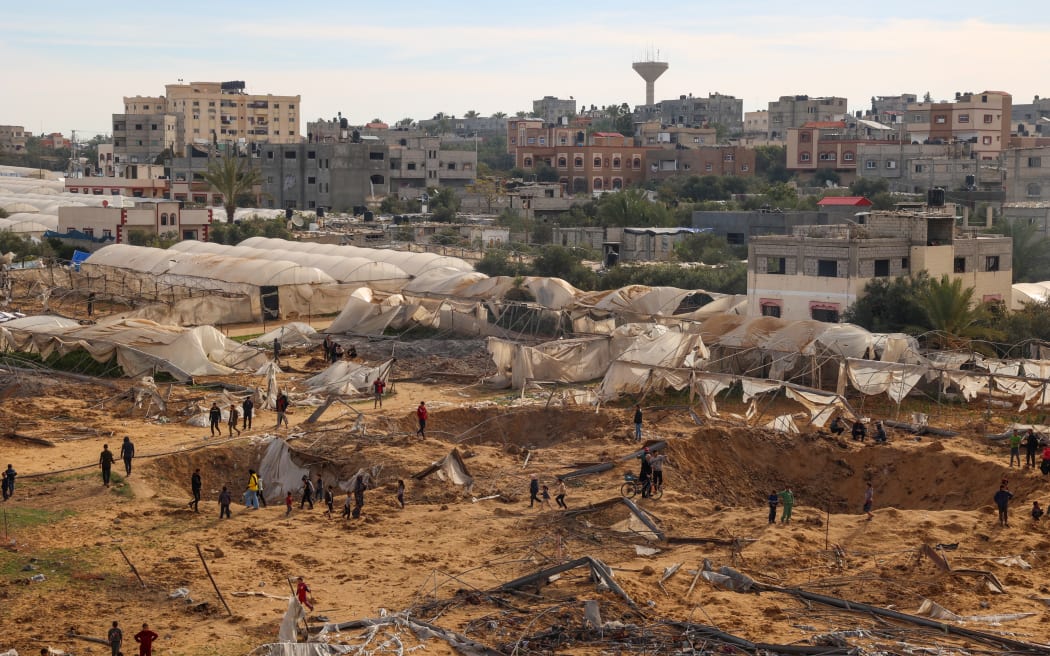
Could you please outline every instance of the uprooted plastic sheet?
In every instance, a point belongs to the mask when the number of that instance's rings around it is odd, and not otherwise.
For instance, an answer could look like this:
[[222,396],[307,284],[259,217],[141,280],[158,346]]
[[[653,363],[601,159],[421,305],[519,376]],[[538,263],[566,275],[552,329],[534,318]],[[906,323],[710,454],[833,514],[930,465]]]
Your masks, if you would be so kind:
[[[455,651],[466,656],[502,656],[499,652],[453,631],[442,628],[433,624],[399,615],[382,617],[335,624],[325,624],[317,636],[318,640],[331,644],[332,640],[338,640],[355,654],[367,655],[389,653],[404,653],[418,649],[425,649],[425,644],[415,645],[405,643],[411,638],[421,643],[433,639],[443,640]],[[286,653],[278,651],[265,654],[265,656],[327,656],[334,653],[347,653],[340,651],[308,651],[302,654],[297,652]],[[345,631],[360,630],[355,636],[349,636]]]
[[1027,612],[1002,614],[961,616],[950,611],[929,599],[924,599],[915,615],[927,616],[935,619],[958,622],[977,622],[997,625],[1003,622],[1015,621],[1036,615],[1036,613]]

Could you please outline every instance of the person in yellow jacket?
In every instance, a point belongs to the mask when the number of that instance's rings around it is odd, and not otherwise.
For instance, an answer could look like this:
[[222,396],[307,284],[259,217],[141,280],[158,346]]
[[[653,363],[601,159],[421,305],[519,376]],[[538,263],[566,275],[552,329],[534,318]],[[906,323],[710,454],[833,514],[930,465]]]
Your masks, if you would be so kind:
[[247,488],[246,501],[246,506],[250,508],[257,509],[259,508],[259,497],[258,497],[260,489],[258,474],[252,469],[250,468]]

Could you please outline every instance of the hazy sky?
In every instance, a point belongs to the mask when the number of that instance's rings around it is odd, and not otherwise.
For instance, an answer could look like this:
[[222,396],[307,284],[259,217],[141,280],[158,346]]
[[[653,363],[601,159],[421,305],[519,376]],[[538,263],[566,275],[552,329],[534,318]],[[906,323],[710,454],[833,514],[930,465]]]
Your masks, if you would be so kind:
[[534,0],[527,2],[312,1],[228,0],[129,3],[121,0],[28,2],[21,0],[1,12],[0,123],[21,125],[33,132],[110,132],[111,113],[122,111],[123,95],[162,95],[166,82],[244,80],[250,93],[302,94],[302,122],[342,112],[354,122],[428,118],[441,111],[458,116],[471,109],[481,112],[531,110],[531,100],[547,95],[573,97],[585,104],[644,103],[644,85],[630,65],[655,49],[671,68],[656,82],[656,100],[718,92],[743,98],[745,110],[759,109],[782,94],[845,95],[852,110],[868,107],[870,96],[929,92],[937,99],[949,99],[957,91],[1003,90],[1013,94],[1015,102],[1031,102],[1033,95],[1050,95],[1050,84],[1041,81],[1050,15],[1037,3],[881,0],[875,3],[744,0],[733,1],[586,2]]

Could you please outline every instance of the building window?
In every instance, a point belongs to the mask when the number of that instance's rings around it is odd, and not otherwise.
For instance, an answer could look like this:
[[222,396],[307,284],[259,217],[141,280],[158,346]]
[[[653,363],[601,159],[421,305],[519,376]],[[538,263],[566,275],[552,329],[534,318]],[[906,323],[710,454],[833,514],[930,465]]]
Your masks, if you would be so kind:
[[750,169],[749,164],[745,163],[742,163],[740,167],[741,172],[748,172]]
[[308,160],[312,160],[316,159],[316,151],[309,151],[308,150],[307,155]]
[[707,162],[706,164],[705,162],[705,172],[709,172],[713,171],[713,165],[711,162]]
[[583,158],[578,156],[574,158],[574,167],[577,168],[582,168],[584,164],[583,163]]
[[811,308],[811,317],[813,320],[830,323],[839,323],[839,313],[836,308],[821,306],[816,306]]
[[817,276],[822,277],[838,277],[838,260],[829,260],[821,259],[817,261]]
[[983,123],[988,124],[994,123],[993,122],[993,116],[990,114],[984,114],[983,117]]
[[592,182],[592,189],[597,191],[603,189],[603,179],[595,177]]
[[786,258],[782,257],[766,257],[766,273],[771,274],[782,275],[786,274]]
[[869,170],[873,170],[877,169],[877,161],[875,160],[866,160],[865,164],[865,168]]
[[779,302],[762,300],[761,305],[761,315],[766,316],[780,318],[782,310],[781,306]]
[[735,157],[734,153],[730,152],[726,152],[724,156],[724,161],[729,162],[733,162]]
[[802,152],[799,156],[799,161],[802,162],[807,162],[811,161],[811,157],[810,153],[806,152]]
[[602,161],[601,158],[597,156],[593,158],[593,168],[599,169],[602,165]]
[[1000,271],[1000,256],[996,255],[992,256],[986,256],[985,263],[985,270],[991,272]]
[[966,273],[966,261],[965,257],[955,257],[954,260],[954,273]]
[[408,170],[416,170],[416,163],[414,162],[411,162],[407,163],[406,168]]
[[567,166],[567,158],[565,157],[559,157],[557,161],[558,163],[558,167],[563,169],[568,167]]
[[890,274],[890,261],[887,259],[874,260],[874,277],[888,277]]
[[623,184],[621,178],[612,178],[612,187],[614,190],[618,190],[622,189]]
[[982,137],[982,144],[985,145],[991,145],[992,143],[992,137],[990,136],[986,136]]
[[456,163],[454,162],[449,162],[447,165],[447,169],[450,170],[456,170]]
[[915,164],[914,167],[914,172],[917,173],[922,173],[925,167],[921,164]]
[[311,184],[316,184],[316,177],[314,176],[309,176],[307,179],[307,183],[313,185]]
[[962,124],[970,123],[969,122],[969,115],[967,114],[962,114],[958,115],[958,122]]
[[273,160],[275,157],[275,155],[274,151],[267,151],[267,159]]
[[533,165],[533,159],[530,157],[525,157],[523,161],[523,165],[526,167],[532,167]]
[[799,134],[799,138],[800,142],[809,142],[811,141],[811,137],[810,133],[806,132],[803,132]]
[[528,137],[527,140],[527,145],[534,145],[535,143],[535,138],[533,137]]
[[162,213],[160,216],[160,223],[162,226],[166,226],[168,221],[168,217],[167,213]]
[[641,167],[641,162],[640,158],[636,157],[632,159],[632,168],[636,170],[640,169]]
[[843,160],[847,162],[851,162],[854,161],[854,153],[850,151],[846,151],[843,156]]
[[369,152],[369,159],[375,161],[381,161],[385,159],[384,152],[376,152],[372,151],[374,152]]
[[539,140],[539,145],[542,145],[540,146],[546,145],[546,141],[545,137],[540,137]]
[[614,169],[619,169],[621,166],[621,161],[619,157],[614,157],[612,161],[612,165]]
[[296,159],[296,152],[293,150],[289,150],[284,152],[284,158],[287,160],[292,160]]
[[901,261],[901,269],[904,271],[908,271],[910,267],[910,262],[909,258],[902,258]]
[[1041,197],[1041,185],[1037,183],[1029,183],[1026,187],[1026,195],[1029,197]]
[[944,124],[947,122],[946,119],[946,115],[940,114],[939,115],[935,115],[934,122],[937,124]]
[[888,160],[886,160],[886,168],[889,169],[896,169],[897,167],[897,161],[892,159]]

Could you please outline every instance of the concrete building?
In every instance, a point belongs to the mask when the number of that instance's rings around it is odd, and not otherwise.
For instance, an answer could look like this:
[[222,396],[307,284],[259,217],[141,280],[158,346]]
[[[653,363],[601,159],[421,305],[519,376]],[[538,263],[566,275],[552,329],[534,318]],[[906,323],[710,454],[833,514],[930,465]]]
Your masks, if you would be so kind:
[[826,212],[808,211],[756,210],[752,211],[694,211],[692,215],[692,227],[699,230],[711,232],[726,239],[729,244],[738,245],[746,245],[751,237],[763,235],[781,235],[790,234],[795,227],[806,225],[826,225],[833,222]]
[[645,180],[661,180],[680,175],[691,176],[718,175],[753,176],[755,171],[755,151],[749,148],[725,145],[726,146],[704,146],[689,148],[653,148],[645,151]]
[[1003,165],[1005,173],[1006,202],[1011,203],[1026,203],[1050,201],[1050,146],[1031,148],[1017,148],[1008,150],[1003,153]]
[[857,176],[862,178],[887,180],[889,192],[924,193],[929,189],[938,187],[948,190],[975,188],[1002,188],[1002,177],[998,167],[991,167],[987,161],[982,167],[978,161],[970,156],[972,143],[928,144],[863,142],[857,145]]
[[684,227],[670,228],[595,227],[560,227],[556,225],[552,228],[552,244],[570,248],[577,247],[602,252],[603,260],[608,264],[631,262],[670,261],[674,259],[674,249],[675,245],[698,230]]
[[863,295],[865,286],[874,279],[910,275],[924,270],[937,279],[945,274],[975,288],[975,299],[980,302],[1011,299],[1011,274],[1012,242],[1011,238],[956,229],[955,206],[927,207],[920,210],[876,211],[858,218],[858,224],[796,227],[791,235],[753,237],[749,244],[748,273],[748,314],[837,322],[844,311]]
[[770,141],[786,141],[789,129],[800,127],[807,123],[840,121],[847,112],[847,99],[839,97],[824,97],[812,98],[806,95],[797,95],[793,96],[782,96],[776,101],[768,102],[768,117],[769,125],[767,137]]
[[841,184],[849,184],[857,171],[857,149],[864,143],[899,143],[899,134],[885,125],[852,119],[833,121],[813,121],[787,130],[787,169],[794,172],[813,173],[820,169],[833,170],[840,174]]
[[183,143],[223,142],[293,144],[301,140],[299,129],[300,95],[246,94],[244,81],[230,82],[198,82],[165,85],[165,95],[156,97],[137,96],[124,98],[124,114],[177,114],[182,116]]
[[702,128],[720,125],[726,129],[729,134],[738,134],[744,129],[743,112],[743,100],[730,95],[710,92],[707,97],[695,97],[691,94],[680,96],[676,99],[663,100],[656,104],[637,106],[634,111],[634,123],[641,123],[656,120],[665,125],[672,125]]
[[515,155],[515,165],[528,171],[543,165],[553,167],[559,176],[559,182],[567,187],[572,194],[621,189],[645,180],[645,148],[634,145],[633,138],[617,133],[596,132],[588,136],[582,129],[566,127],[544,127],[541,119],[510,119],[508,123],[508,151]]
[[376,138],[357,142],[328,143],[266,144],[259,147],[257,163],[261,171],[263,204],[273,208],[314,209],[321,208],[342,212],[364,207],[371,201],[377,202],[390,193],[390,148]]
[[567,192],[564,185],[556,183],[531,183],[517,186],[513,189],[507,189],[508,207],[521,213],[527,218],[554,218],[567,211],[576,203],[576,199]]
[[113,163],[117,176],[123,177],[122,169],[129,165],[152,164],[169,149],[174,153],[182,153],[184,147],[181,115],[170,113],[158,113],[154,114],[113,114]]
[[986,161],[996,159],[1007,146],[1010,138],[1012,99],[1010,94],[999,91],[986,91],[979,93],[957,93],[954,102],[942,102],[916,103],[908,106],[905,123],[908,141],[920,143],[949,143],[955,141],[968,141],[974,146],[972,151],[977,159]]
[[163,174],[164,166],[144,164],[140,165],[128,165],[122,168],[123,175],[79,177],[68,177],[64,182],[65,192],[89,195],[119,196],[149,199],[163,199],[169,196],[169,182]]
[[113,239],[115,243],[127,244],[133,232],[147,238],[173,232],[182,240],[196,240],[207,241],[209,229],[212,222],[212,211],[207,209],[181,209],[181,202],[160,200],[156,201],[140,201],[129,207],[59,207],[59,233],[78,231],[95,238]]
[[649,121],[637,125],[636,134],[642,145],[675,148],[694,148],[702,146],[717,146],[717,131],[713,128],[665,124],[658,121]]
[[577,109],[577,104],[574,98],[566,100],[551,96],[544,96],[543,98],[533,101],[533,115],[547,124],[560,124],[563,117],[572,117],[576,115]]
[[1019,136],[1025,137],[1030,136],[1050,136],[1050,98],[1041,98],[1037,95],[1031,103],[1011,104],[1011,131]]
[[0,125],[0,152],[9,153],[25,152],[28,133],[25,131],[24,126]]
[[60,132],[41,135],[39,142],[41,149],[53,150],[72,149],[72,141],[68,138],[64,137]]
[[916,94],[901,94],[893,96],[872,96],[870,109],[864,113],[864,118],[881,123],[890,125],[904,122],[908,106],[919,102]]

